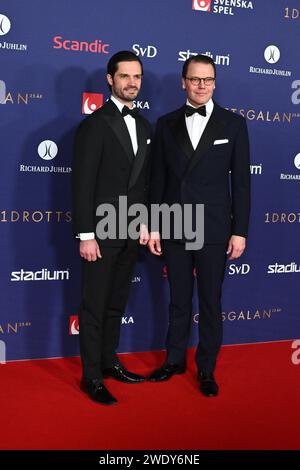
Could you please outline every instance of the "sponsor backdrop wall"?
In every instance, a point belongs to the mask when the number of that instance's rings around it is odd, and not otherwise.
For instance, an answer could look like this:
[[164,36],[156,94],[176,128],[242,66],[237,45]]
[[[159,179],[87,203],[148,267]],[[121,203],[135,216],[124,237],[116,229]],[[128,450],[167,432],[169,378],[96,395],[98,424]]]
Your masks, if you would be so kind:
[[[290,339],[299,336],[300,222],[299,190],[300,186],[300,66],[299,55],[300,33],[300,9],[298,0],[163,0],[113,0],[64,0],[42,1],[0,0],[0,119],[1,137],[0,206],[1,251],[0,342],[1,360],[6,352],[7,360],[75,355],[79,353],[77,316],[80,291],[80,261],[77,241],[72,239],[70,186],[73,137],[77,124],[110,97],[105,78],[106,64],[112,54],[121,49],[131,50],[143,59],[145,71],[143,89],[135,106],[154,124],[158,116],[180,106],[184,99],[180,78],[183,61],[198,51],[211,56],[217,65],[216,101],[223,106],[246,117],[251,140],[252,206],[251,225],[247,253],[237,262],[228,262],[223,297],[224,343],[230,344]],[[123,322],[120,351],[141,351],[162,348],[167,327],[168,299],[167,273],[163,260],[152,257],[143,249],[132,280],[132,291]],[[195,344],[197,333],[198,307],[195,299],[192,323],[191,344]]]

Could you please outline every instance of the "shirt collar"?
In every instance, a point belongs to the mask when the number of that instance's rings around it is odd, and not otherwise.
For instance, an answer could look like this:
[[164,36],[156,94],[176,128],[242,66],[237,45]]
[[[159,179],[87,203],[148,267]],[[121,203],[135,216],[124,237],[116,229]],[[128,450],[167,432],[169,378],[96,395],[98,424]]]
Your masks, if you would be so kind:
[[121,113],[123,109],[123,107],[126,106],[117,99],[117,98],[112,95],[111,96],[110,98],[111,100],[118,108]]

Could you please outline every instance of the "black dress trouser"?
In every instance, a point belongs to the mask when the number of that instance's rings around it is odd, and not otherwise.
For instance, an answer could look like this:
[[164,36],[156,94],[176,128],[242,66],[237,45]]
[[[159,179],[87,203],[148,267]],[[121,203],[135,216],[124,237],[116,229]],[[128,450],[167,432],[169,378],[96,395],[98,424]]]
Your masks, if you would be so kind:
[[133,269],[138,256],[138,243],[127,244],[123,247],[100,247],[102,256],[96,262],[83,260],[82,279],[82,298],[79,315],[80,348],[83,372],[83,377],[89,379],[102,378],[102,370],[113,366],[117,361],[116,350],[119,343],[121,320],[125,310],[128,298],[131,282]]
[[217,356],[222,342],[222,331],[223,333],[221,302],[222,286],[225,270],[227,244],[206,244],[201,250],[193,251],[185,250],[185,244],[176,242],[165,241],[162,248],[166,260],[170,290],[169,325],[166,344],[167,352],[167,362],[173,364],[185,364],[186,350],[188,346],[192,313],[192,301],[194,286],[194,268],[196,268],[197,278],[197,287],[199,302],[199,342],[196,352],[196,361],[199,372],[210,373],[214,370]]

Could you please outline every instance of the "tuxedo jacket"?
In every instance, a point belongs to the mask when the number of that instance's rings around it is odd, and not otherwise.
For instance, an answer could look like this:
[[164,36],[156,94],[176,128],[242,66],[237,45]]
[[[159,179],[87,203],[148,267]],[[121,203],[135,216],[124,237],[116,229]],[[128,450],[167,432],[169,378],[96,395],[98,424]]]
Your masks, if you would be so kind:
[[192,145],[186,126],[184,110],[185,106],[175,111],[163,116],[158,120],[154,142],[151,183],[150,188],[150,202],[156,204],[168,203],[192,204],[194,209],[196,204],[204,204],[204,243],[226,243],[231,235],[236,235],[247,237],[250,205],[250,179],[249,144],[247,128],[245,119],[241,116],[228,111],[214,103],[213,111],[195,151]]
[[[99,109],[82,121],[76,133],[74,147],[74,155],[72,173],[73,223],[74,234],[90,232],[96,232],[96,225],[100,218],[96,216],[96,208],[103,203],[111,203],[115,208],[118,221],[118,204],[119,196],[128,196],[128,205],[136,203],[146,203],[149,180],[150,141],[151,131],[150,125],[146,119],[137,114],[136,125],[138,148],[137,155],[134,154],[129,132],[123,117],[115,104],[110,100]],[[101,240],[101,245],[120,246],[126,242],[118,239],[111,239]]]

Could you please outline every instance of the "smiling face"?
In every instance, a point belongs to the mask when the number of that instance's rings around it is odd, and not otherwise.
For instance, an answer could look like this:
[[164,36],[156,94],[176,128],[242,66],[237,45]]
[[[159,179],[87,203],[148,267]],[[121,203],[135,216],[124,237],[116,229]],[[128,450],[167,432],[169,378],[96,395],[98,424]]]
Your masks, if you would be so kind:
[[210,85],[204,85],[203,79],[199,85],[194,85],[187,78],[197,77],[200,78],[215,77],[213,65],[209,64],[194,62],[192,61],[189,65],[186,74],[186,78],[182,78],[182,84],[184,89],[186,89],[187,97],[189,101],[193,106],[198,107],[204,105],[212,98],[215,86],[214,82]]
[[125,105],[131,104],[133,100],[135,100],[139,92],[141,87],[142,75],[142,69],[140,63],[137,61],[125,61],[119,63],[116,71],[113,77],[109,74],[107,74],[107,80],[112,89],[112,95],[118,99]]

